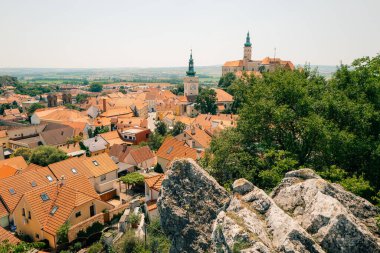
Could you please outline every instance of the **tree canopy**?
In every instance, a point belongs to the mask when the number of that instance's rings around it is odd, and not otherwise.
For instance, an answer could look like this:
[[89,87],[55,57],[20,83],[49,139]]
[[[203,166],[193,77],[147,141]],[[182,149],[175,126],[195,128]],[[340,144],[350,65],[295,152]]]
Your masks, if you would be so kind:
[[196,99],[195,109],[199,111],[203,114],[211,113],[212,114],[216,114],[216,108],[217,110],[216,101],[217,101],[216,97],[216,93],[213,89],[205,88],[206,89],[202,89]]
[[236,75],[234,73],[230,72],[228,73],[227,73],[221,77],[218,83],[218,87],[225,89],[227,89],[236,79]]
[[90,85],[89,90],[89,91],[94,92],[101,92],[103,89],[103,85],[98,83],[94,83]]
[[39,103],[33,103],[27,110],[29,115],[32,115],[37,109],[44,108],[45,106]]
[[46,166],[52,163],[58,162],[66,159],[67,158],[67,154],[55,147],[49,146],[40,146],[32,150],[31,155],[29,161],[29,162],[42,166]]
[[[380,189],[380,147],[380,74],[380,55],[373,58],[368,57],[355,60],[351,66],[341,65],[329,81],[306,66],[303,70],[289,71],[280,69],[273,72],[265,72],[262,78],[248,77],[236,80],[230,87],[235,98],[239,100],[238,110],[240,115],[237,129],[228,130],[212,140],[210,152],[204,162],[219,181],[223,184],[242,176],[254,181],[265,188],[273,187],[287,170],[299,167],[310,167],[328,175],[330,166],[337,166],[348,174],[338,181],[346,188],[369,199]],[[223,172],[218,170],[218,166],[228,168]],[[268,182],[272,178],[273,182]]]

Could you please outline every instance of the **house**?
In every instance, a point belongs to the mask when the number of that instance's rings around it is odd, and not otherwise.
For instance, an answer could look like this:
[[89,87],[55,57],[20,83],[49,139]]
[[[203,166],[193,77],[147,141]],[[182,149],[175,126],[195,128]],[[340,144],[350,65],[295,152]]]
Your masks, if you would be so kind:
[[132,127],[130,127],[118,129],[119,132],[121,136],[124,140],[128,142],[129,145],[136,145],[142,142],[147,141],[151,132],[149,129],[136,126]]
[[99,135],[92,138],[87,139],[82,141],[83,145],[88,149],[92,157],[93,156],[94,156],[107,152],[110,146],[108,142]]
[[132,147],[128,145],[122,144],[116,144],[110,147],[109,155],[113,161],[117,164],[118,168],[118,174],[119,176],[123,175],[119,173],[125,173],[125,171],[131,172],[135,171],[134,165],[126,163],[126,157],[132,149]]
[[165,176],[164,174],[158,174],[151,176],[147,176],[144,178],[145,188],[145,203],[146,201],[148,211],[150,216],[158,216],[157,203],[157,201],[161,187],[163,181]]
[[14,221],[17,233],[21,235],[27,235],[35,241],[47,240],[50,246],[54,248],[57,246],[57,231],[66,221],[72,226],[89,219],[97,214],[103,213],[101,211],[112,209],[113,206],[101,200],[91,184],[83,175],[78,175],[69,179],[62,180],[56,183],[36,188],[23,194],[20,200],[17,204],[13,212]]
[[124,141],[120,136],[118,131],[114,130],[115,131],[112,131],[100,134],[98,135],[101,136],[107,143],[108,141],[109,146],[111,147],[116,144],[126,144],[129,142]]
[[89,117],[83,113],[80,112],[76,110],[68,109],[64,107],[54,107],[50,108],[47,108],[37,109],[31,117],[31,123],[34,124],[39,124],[42,122],[51,123],[74,122],[78,122],[89,123]]
[[199,114],[195,119],[193,123],[193,125],[198,127],[203,130],[207,131],[210,135],[214,135],[214,133],[216,133],[226,128],[232,127],[236,127],[237,125],[238,116],[237,115],[229,114],[224,114],[218,113],[217,115],[203,114]]
[[138,168],[144,169],[148,169],[152,167],[156,164],[156,157],[152,151],[150,150],[149,146],[142,146],[144,147],[134,148],[136,149],[131,149],[127,155],[124,161],[128,164],[130,164]]
[[0,161],[0,166],[6,165],[15,169],[16,170],[20,171],[27,168],[28,165],[27,164],[25,160],[22,156],[18,156],[14,157],[3,160]]
[[60,150],[66,153],[68,157],[72,157],[81,156],[86,154],[86,151],[81,149],[80,145],[76,143],[72,143],[74,144],[67,144],[59,147]]
[[50,169],[57,178],[61,178],[63,176],[68,179],[77,175],[77,174],[84,175],[88,179],[99,194],[102,194],[108,191],[113,190],[113,184],[117,179],[117,170],[118,168],[114,161],[106,154],[99,154],[98,156],[92,157],[75,157],[71,158],[55,163],[48,165]]
[[57,147],[61,147],[66,145],[68,140],[74,137],[75,133],[74,128],[64,125],[58,125],[60,126],[54,129],[43,131],[40,135],[41,141],[43,145],[45,145]]
[[216,96],[217,112],[223,112],[223,111],[231,109],[232,105],[234,100],[232,95],[221,89],[214,89]]
[[0,195],[1,199],[0,208],[0,225],[4,227],[8,226],[10,221],[12,223],[13,217],[9,215],[11,214],[24,193],[38,187],[43,186],[56,182],[56,179],[52,172],[46,167],[42,167],[34,165],[30,167],[26,168],[23,172],[7,178],[0,179]]
[[185,141],[189,147],[204,150],[210,147],[211,140],[211,136],[204,130],[203,130],[196,126],[192,126],[191,128],[176,136],[174,137],[178,140],[181,141]]
[[164,171],[166,171],[166,170],[173,160],[177,158],[191,158],[195,160],[199,160],[204,155],[203,151],[192,148],[191,148],[187,145],[186,141],[180,141],[173,137],[167,137],[159,149],[156,154],[157,156],[157,163],[159,163]]

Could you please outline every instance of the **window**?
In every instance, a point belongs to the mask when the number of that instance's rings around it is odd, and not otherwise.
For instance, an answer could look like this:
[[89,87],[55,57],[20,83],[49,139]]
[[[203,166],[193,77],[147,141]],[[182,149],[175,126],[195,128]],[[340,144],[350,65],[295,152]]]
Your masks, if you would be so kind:
[[77,218],[81,216],[81,211],[79,211],[75,213],[75,217]]
[[36,233],[35,237],[38,239],[39,239],[39,234]]
[[46,193],[42,193],[40,196],[43,201],[45,201],[49,200],[49,198],[47,194]]
[[45,177],[50,181],[48,182],[53,182],[53,180],[52,176],[49,175]]
[[167,154],[170,154],[173,150],[174,147],[172,146],[168,149]]
[[95,160],[92,161],[95,166],[99,166],[99,163]]
[[73,174],[77,174],[78,173],[76,169],[74,168],[71,169],[71,170]]
[[22,216],[26,217],[25,216],[25,210],[26,209],[22,208]]
[[54,215],[58,209],[58,206],[53,206],[52,210],[50,212],[51,215]]
[[34,181],[33,181],[30,183],[32,187],[38,186],[37,185],[35,181]]
[[11,195],[12,195],[16,194],[15,190],[12,188],[10,188],[9,191]]
[[28,211],[28,219],[31,219],[31,213],[32,212]]
[[101,175],[101,181],[105,181],[106,179],[106,175]]

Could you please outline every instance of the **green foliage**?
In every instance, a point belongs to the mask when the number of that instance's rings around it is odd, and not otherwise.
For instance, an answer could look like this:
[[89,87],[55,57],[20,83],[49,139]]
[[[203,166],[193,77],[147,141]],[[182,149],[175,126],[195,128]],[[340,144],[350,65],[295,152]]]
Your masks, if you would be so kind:
[[99,134],[105,133],[110,131],[108,126],[102,126],[100,127],[96,127],[93,133],[93,136],[97,136]]
[[90,85],[89,90],[89,91],[94,92],[101,92],[103,89],[103,85],[98,83],[94,83]]
[[103,247],[102,243],[98,242],[97,242],[93,244],[89,247],[89,248],[87,252],[90,253],[97,253],[102,252],[100,251],[104,248]]
[[57,233],[57,243],[59,244],[63,244],[68,242],[68,232],[70,228],[70,225],[68,221],[65,222],[65,223],[58,228]]
[[29,161],[32,154],[32,150],[28,148],[24,148],[22,147],[17,149],[16,149],[12,155],[10,156],[13,157],[21,156],[26,160],[24,161]]
[[86,231],[82,230],[77,233],[77,237],[81,238],[85,238],[90,236],[96,233],[97,233],[101,232],[104,227],[104,225],[99,222],[95,222],[90,226],[85,230]]
[[232,253],[240,253],[241,251],[242,250],[250,247],[250,244],[247,242],[241,240],[236,242],[233,245]]
[[76,97],[76,102],[79,104],[86,102],[88,97],[90,97],[86,94],[78,94]]
[[55,147],[49,146],[40,146],[34,149],[33,149],[30,157],[29,162],[42,166],[46,166],[52,163],[58,162],[66,159],[67,158],[67,154]]
[[184,93],[184,87],[183,83],[176,85],[175,87],[171,89],[171,92],[176,95],[183,95]]
[[157,163],[154,168],[154,172],[159,173],[164,173],[164,172],[161,165],[158,163]]
[[216,114],[216,110],[217,108],[216,103],[217,99],[216,97],[216,93],[213,89],[205,88],[206,89],[202,89],[196,99],[195,109],[199,111],[203,114],[211,113],[212,114]]
[[130,214],[128,218],[128,222],[133,225],[139,224],[138,223],[140,220],[141,214],[137,214],[133,213],[131,214]]
[[[296,161],[297,167],[310,167],[318,171],[322,171],[326,168],[337,165],[327,176],[333,181],[337,180],[347,189],[371,200],[371,195],[380,190],[380,134],[380,77],[379,73],[380,65],[380,55],[372,58],[367,57],[355,60],[351,66],[340,66],[337,71],[329,81],[325,79],[307,66],[301,71],[289,71],[281,69],[271,72],[264,72],[262,79],[249,76],[238,79],[227,90],[234,96],[235,102],[232,109],[239,112],[239,120],[237,130],[229,130],[212,140],[210,154],[205,162],[211,172],[223,185],[239,177],[244,176],[269,188],[273,186],[282,176],[284,169],[262,167],[261,158],[271,150],[286,152],[287,156]],[[287,164],[286,159],[279,159]],[[221,171],[218,167],[226,169]]]
[[157,151],[159,149],[163,142],[165,138],[165,137],[158,133],[154,133],[150,134],[150,135],[147,143],[151,150]]
[[17,77],[15,77],[4,75],[6,76],[0,76],[0,86],[14,86],[19,83]]
[[176,136],[182,133],[184,133],[182,132],[186,129],[186,125],[182,122],[178,121],[174,124],[172,131],[171,129],[170,133],[172,136]]
[[159,121],[155,123],[156,128],[155,131],[157,133],[163,136],[165,136],[167,132],[167,127],[165,123],[161,121]]
[[45,108],[45,106],[39,103],[33,103],[27,110],[28,114],[31,115],[38,109]]
[[3,115],[5,109],[14,109],[18,108],[20,111],[21,112],[22,112],[22,108],[19,108],[17,104],[18,103],[14,101],[13,103],[5,104],[1,104],[0,107],[0,114]]
[[42,249],[46,247],[45,243],[41,242],[35,242],[31,243],[25,242],[21,242],[18,244],[17,245],[9,243],[7,240],[5,241],[0,242],[0,253],[24,253],[28,252],[33,249]]
[[126,233],[124,237],[123,246],[122,252],[139,253],[147,253],[150,251],[146,250],[145,249],[144,242],[138,238],[137,238],[133,232],[134,231],[129,231],[131,232]]
[[230,72],[226,74],[221,77],[218,83],[218,87],[225,89],[227,89],[236,79],[236,77],[234,73]]
[[133,173],[129,173],[126,175],[121,177],[120,180],[125,183],[125,184],[135,186],[133,185],[142,184],[144,183],[144,176],[141,174],[137,172],[131,172]]

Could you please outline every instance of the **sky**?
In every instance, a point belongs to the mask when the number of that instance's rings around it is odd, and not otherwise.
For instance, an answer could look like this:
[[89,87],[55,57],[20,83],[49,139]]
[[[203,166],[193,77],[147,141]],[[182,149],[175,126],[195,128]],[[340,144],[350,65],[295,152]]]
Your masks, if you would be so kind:
[[354,59],[365,56],[376,56],[380,51],[380,0],[276,0],[186,0],[23,0],[0,0],[0,68],[16,67],[45,68],[104,68],[127,67],[165,67],[186,66],[191,48],[196,66],[222,65],[225,61],[242,59],[246,33],[250,30],[252,46],[253,59],[261,59],[267,56],[273,57],[276,47],[276,57],[292,61],[296,64],[329,65],[350,64]]

